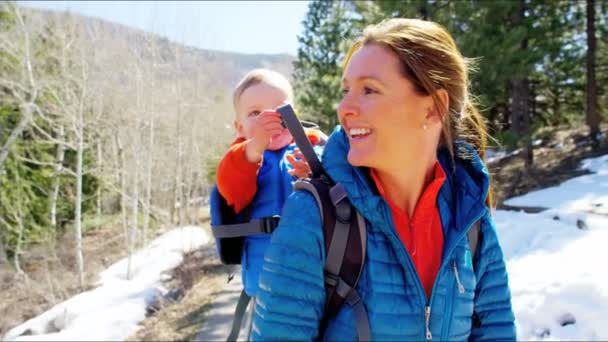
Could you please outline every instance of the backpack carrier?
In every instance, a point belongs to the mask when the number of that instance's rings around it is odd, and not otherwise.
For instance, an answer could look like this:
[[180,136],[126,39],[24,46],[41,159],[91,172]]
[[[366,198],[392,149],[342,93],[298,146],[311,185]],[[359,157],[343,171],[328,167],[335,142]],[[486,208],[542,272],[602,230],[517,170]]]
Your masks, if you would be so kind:
[[[365,220],[352,205],[342,185],[333,181],[323,168],[312,147],[291,105],[285,105],[276,109],[282,116],[284,125],[288,128],[301,152],[305,157],[312,171],[311,177],[297,180],[294,185],[294,191],[307,191],[312,194],[317,203],[322,221],[326,255],[324,270],[324,279],[326,294],[325,308],[319,331],[318,338],[322,339],[329,320],[336,315],[345,303],[352,307],[359,341],[370,341],[371,337],[367,311],[356,289],[359,278],[362,272],[366,254],[367,238]],[[275,217],[245,222],[244,215],[236,215],[221,197],[214,186],[211,201],[211,222],[213,234],[216,239],[221,261],[227,264],[239,264],[244,236],[263,233],[270,234],[278,225],[279,218]],[[232,330],[227,340],[231,341],[236,340],[243,315],[249,299],[243,290],[236,309]],[[474,256],[478,242],[481,222],[477,221],[467,233],[472,256]]]

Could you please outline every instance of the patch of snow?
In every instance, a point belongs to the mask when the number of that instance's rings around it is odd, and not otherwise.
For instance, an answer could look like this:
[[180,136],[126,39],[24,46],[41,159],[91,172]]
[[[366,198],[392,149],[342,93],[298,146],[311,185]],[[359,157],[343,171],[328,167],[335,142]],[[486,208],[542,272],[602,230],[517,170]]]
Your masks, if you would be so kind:
[[59,304],[42,314],[12,329],[4,336],[4,340],[57,341],[108,340],[112,341],[125,340],[137,330],[138,323],[144,319],[146,306],[157,296],[163,295],[166,291],[161,285],[160,280],[162,272],[174,268],[183,260],[183,253],[191,251],[209,242],[210,238],[203,228],[190,226],[172,230],[155,239],[147,247],[133,254],[131,262],[131,278],[127,279],[126,274],[128,262],[127,258],[120,260],[101,273],[97,288],[79,294]]

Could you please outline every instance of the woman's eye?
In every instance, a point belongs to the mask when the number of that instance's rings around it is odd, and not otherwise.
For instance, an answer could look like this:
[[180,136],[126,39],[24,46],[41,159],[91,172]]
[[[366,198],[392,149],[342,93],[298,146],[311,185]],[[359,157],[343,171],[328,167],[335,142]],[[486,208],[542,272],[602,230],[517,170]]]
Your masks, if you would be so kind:
[[343,88],[341,92],[342,92],[342,95],[346,95],[348,93],[349,89],[345,88]]
[[259,115],[261,112],[257,110],[255,110],[251,112],[248,115],[248,117],[255,116]]
[[369,87],[364,87],[364,93],[366,94],[370,94],[378,92],[376,90]]

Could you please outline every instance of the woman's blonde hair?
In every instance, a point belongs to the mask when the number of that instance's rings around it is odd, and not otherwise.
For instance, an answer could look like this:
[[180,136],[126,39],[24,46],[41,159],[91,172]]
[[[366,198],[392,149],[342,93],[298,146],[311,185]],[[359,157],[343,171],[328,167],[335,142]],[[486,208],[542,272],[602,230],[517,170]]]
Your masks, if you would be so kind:
[[233,93],[233,106],[236,112],[237,103],[245,90],[254,85],[264,82],[284,91],[287,95],[288,101],[293,101],[293,89],[291,84],[287,78],[278,72],[272,70],[260,68],[249,71],[237,84]]
[[[458,156],[467,158],[465,151],[454,151],[454,139],[461,139],[473,146],[485,164],[485,152],[488,136],[486,125],[469,92],[470,84],[469,80],[470,62],[462,56],[451,36],[443,26],[433,22],[416,19],[393,18],[385,20],[377,24],[366,27],[361,37],[350,47],[343,64],[343,71],[355,52],[368,44],[379,44],[390,48],[397,56],[401,62],[403,76],[413,83],[416,90],[419,94],[432,96],[437,108],[442,112],[443,124],[440,146],[446,146],[453,158],[457,152]],[[446,107],[437,94],[437,89],[444,89],[449,95],[449,106],[446,113]],[[488,206],[492,203],[491,190],[487,199]]]

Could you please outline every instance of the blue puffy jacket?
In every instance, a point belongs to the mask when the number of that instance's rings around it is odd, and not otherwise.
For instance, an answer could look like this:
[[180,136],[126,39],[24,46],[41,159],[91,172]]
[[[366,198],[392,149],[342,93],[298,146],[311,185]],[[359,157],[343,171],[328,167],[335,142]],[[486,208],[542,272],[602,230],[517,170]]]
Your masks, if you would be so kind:
[[[368,312],[372,340],[426,340],[428,331],[432,340],[512,340],[516,338],[510,293],[503,255],[485,200],[489,185],[488,172],[474,150],[462,143],[456,147],[468,150],[472,158],[468,160],[457,159],[454,166],[447,151],[439,152],[438,157],[448,177],[439,193],[437,202],[444,229],[444,247],[441,266],[428,301],[411,259],[396,232],[387,202],[379,195],[366,169],[351,166],[346,159],[349,146],[345,133],[339,126],[331,136],[323,154],[324,167],[334,180],[343,184],[352,203],[367,220],[367,256],[357,289]],[[325,259],[324,241],[318,208],[311,194],[299,190],[290,196],[284,207],[280,224],[273,234],[271,243],[265,255],[265,264],[260,277],[260,285],[251,338],[255,340],[309,340],[317,338],[319,323],[323,315],[325,299],[323,270]],[[322,340],[357,340],[353,311],[345,304],[336,317],[330,320]],[[467,238],[467,230],[481,217],[481,239],[473,262]],[[425,318],[427,307],[431,310],[428,324]],[[474,312],[479,319],[474,325],[472,317]]]
[[[291,153],[295,147],[295,144],[291,144],[283,148],[275,151],[267,150],[263,153],[262,164],[258,170],[257,183],[257,191],[255,196],[248,208],[250,218],[255,219],[280,215],[283,204],[292,192],[294,177],[287,172],[292,168],[285,158],[285,155]],[[270,235],[264,234],[262,235],[253,235],[245,238],[241,260],[242,278],[245,291],[250,296],[255,296],[258,292],[258,280],[260,271],[263,263],[264,253],[270,242]]]

